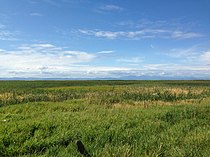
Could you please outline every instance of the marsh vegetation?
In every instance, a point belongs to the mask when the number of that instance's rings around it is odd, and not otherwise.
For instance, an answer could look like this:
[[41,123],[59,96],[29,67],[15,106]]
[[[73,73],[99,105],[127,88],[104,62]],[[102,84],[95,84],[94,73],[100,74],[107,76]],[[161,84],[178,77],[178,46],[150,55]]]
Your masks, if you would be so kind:
[[98,157],[117,156],[121,157],[158,156],[209,156],[210,135],[209,131],[210,111],[210,81],[0,81],[0,156],[59,156],[63,157],[68,156],[82,156],[77,150],[76,141],[81,139],[89,155]]

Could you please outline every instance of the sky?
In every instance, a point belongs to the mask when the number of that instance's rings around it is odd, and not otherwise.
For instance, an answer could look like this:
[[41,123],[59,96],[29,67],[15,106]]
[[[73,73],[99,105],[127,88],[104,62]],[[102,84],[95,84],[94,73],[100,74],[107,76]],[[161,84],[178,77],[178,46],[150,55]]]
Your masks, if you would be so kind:
[[0,0],[0,78],[92,78],[113,78],[117,79],[124,78],[146,78],[155,79],[159,78],[164,79],[170,78],[175,79],[210,79],[210,15],[209,11],[210,7],[210,0]]

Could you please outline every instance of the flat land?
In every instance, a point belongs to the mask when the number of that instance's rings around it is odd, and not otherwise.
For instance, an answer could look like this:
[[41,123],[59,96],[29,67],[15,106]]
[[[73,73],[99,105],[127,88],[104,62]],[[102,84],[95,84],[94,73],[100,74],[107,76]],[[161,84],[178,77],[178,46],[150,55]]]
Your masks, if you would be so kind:
[[[167,157],[174,156],[179,157],[183,156],[192,157],[210,157],[210,148],[210,81],[112,81],[0,81],[0,157],[28,156],[71,157],[91,156],[96,157],[127,157],[156,156]],[[78,151],[76,141],[81,140],[87,152],[85,156]]]

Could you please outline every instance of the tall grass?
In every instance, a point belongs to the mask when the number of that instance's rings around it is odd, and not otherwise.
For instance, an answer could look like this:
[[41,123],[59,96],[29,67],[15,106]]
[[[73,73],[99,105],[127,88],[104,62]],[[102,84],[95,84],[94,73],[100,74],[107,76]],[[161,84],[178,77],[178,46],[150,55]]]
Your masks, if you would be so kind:
[[[51,82],[50,81],[48,85],[47,82],[37,81],[28,82],[27,81],[25,85],[24,82],[19,81],[17,82],[11,82],[11,86],[6,82],[0,82],[1,87],[0,90],[0,106],[22,103],[47,101],[50,102],[59,102],[67,100],[78,99],[87,99],[91,103],[108,104],[128,102],[145,101],[149,101],[153,102],[157,101],[172,102],[194,100],[198,100],[198,102],[205,98],[210,96],[210,87],[206,86],[206,82],[204,80],[204,86],[201,86],[201,82],[198,82],[199,86],[192,81],[192,86],[168,86],[169,82],[164,82],[160,81],[155,83],[154,85],[154,81],[149,82],[147,81],[129,81],[118,81],[105,81],[103,82],[97,81],[93,85],[94,81],[87,82],[89,81],[68,81],[70,82],[64,81],[65,82],[59,81]],[[88,87],[88,82],[90,84]],[[17,84],[17,87],[14,85]]]
[[[121,81],[106,81],[104,82],[96,81],[95,85],[93,80],[90,85],[85,81],[74,82],[71,86],[72,81],[58,82],[32,82],[20,82],[0,82],[1,103],[0,112],[0,156],[4,157],[27,156],[41,156],[80,157],[81,155],[77,150],[76,140],[81,140],[90,155],[97,157],[129,157],[152,156],[173,156],[210,157],[209,149],[210,141],[209,125],[210,117],[210,93],[208,84],[198,81],[199,85],[195,85],[197,81],[145,81]],[[185,82],[182,85],[177,84]]]

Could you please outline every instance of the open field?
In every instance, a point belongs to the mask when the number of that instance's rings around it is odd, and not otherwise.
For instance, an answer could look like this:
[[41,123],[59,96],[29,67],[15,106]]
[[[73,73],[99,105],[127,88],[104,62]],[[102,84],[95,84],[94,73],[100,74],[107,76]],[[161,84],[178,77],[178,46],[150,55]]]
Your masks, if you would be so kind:
[[0,156],[4,157],[23,156],[43,156],[78,157],[82,156],[77,150],[76,140],[81,140],[90,156],[100,157],[128,157],[151,156],[182,156],[209,157],[210,135],[210,81],[0,81]]

